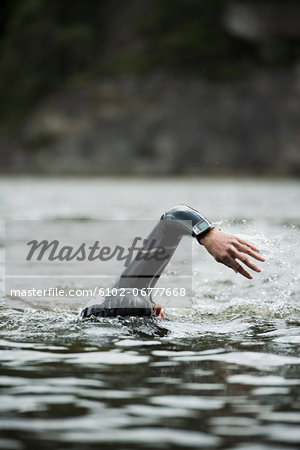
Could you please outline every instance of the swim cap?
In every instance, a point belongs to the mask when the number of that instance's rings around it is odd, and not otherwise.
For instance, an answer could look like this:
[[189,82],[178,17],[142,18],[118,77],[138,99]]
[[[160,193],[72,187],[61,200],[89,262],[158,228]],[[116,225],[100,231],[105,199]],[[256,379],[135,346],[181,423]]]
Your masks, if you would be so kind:
[[134,295],[131,289],[127,289],[124,293],[124,289],[122,289],[115,295],[106,296],[102,303],[88,306],[81,311],[81,318],[86,318],[91,316],[100,317],[115,317],[120,316],[124,317],[128,316],[145,317],[150,317],[153,313],[153,305],[149,297],[142,294]]

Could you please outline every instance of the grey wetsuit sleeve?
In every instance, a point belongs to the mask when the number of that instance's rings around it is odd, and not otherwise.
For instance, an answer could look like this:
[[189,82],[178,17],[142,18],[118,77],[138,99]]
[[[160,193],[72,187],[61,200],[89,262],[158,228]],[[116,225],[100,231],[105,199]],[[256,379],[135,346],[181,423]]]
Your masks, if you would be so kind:
[[203,219],[203,216],[196,210],[185,205],[178,205],[164,213],[158,223],[149,235],[144,241],[144,245],[130,265],[123,272],[115,284],[115,288],[136,288],[141,289],[154,287],[165,268],[171,259],[183,236],[194,236],[193,230],[193,226]]

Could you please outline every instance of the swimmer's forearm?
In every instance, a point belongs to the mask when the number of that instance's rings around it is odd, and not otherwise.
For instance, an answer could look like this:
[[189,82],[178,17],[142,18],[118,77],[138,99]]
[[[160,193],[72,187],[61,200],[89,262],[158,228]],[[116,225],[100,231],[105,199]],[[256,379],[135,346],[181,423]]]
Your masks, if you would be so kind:
[[[160,276],[171,259],[183,236],[193,236],[193,226],[197,224],[203,217],[197,210],[185,205],[179,205],[169,209],[162,215],[160,220],[145,240],[141,250],[145,258],[136,257],[129,266],[123,272],[115,284],[115,288],[132,287],[140,289],[150,287],[154,287]],[[166,257],[162,260],[155,257],[153,254],[153,248],[160,248],[165,249],[165,253]]]

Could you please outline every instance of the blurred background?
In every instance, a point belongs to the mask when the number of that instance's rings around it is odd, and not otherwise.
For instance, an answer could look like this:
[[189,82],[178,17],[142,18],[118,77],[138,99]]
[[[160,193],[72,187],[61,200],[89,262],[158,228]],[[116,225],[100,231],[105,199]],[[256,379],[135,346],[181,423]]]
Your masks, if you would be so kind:
[[73,174],[134,174],[138,175],[195,174],[247,174],[300,176],[300,2],[295,0],[235,0],[63,0],[1,0],[0,24],[0,164],[2,173]]

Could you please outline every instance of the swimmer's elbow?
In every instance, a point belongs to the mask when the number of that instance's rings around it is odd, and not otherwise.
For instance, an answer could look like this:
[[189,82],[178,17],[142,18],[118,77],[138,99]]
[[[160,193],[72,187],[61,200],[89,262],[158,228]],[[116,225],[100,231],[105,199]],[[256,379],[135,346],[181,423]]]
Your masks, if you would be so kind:
[[[162,215],[161,220],[166,221],[177,221],[181,234],[190,234],[194,237],[198,236],[201,233],[203,236],[203,233],[213,228],[213,226],[209,220],[207,219],[195,209],[183,204],[178,204],[180,205],[175,206],[167,211]],[[204,229],[201,225],[199,228],[199,224],[204,225]]]
[[188,206],[183,204],[180,204],[173,207],[168,210],[162,215],[160,220],[191,220],[191,217],[195,215],[196,214],[200,214],[196,210]]

